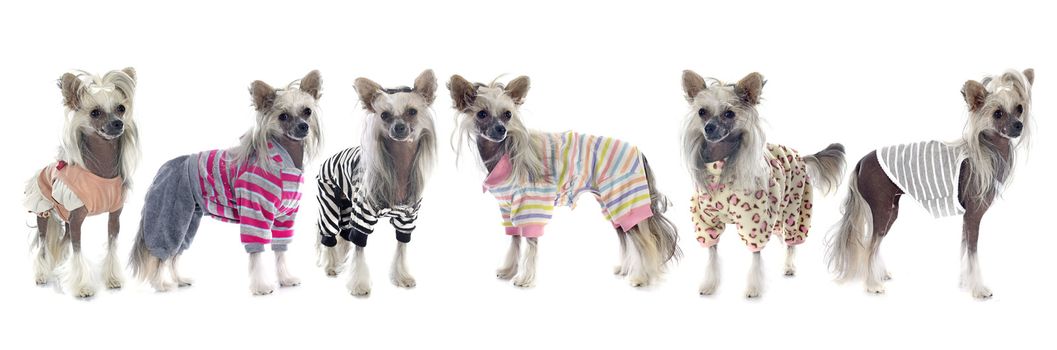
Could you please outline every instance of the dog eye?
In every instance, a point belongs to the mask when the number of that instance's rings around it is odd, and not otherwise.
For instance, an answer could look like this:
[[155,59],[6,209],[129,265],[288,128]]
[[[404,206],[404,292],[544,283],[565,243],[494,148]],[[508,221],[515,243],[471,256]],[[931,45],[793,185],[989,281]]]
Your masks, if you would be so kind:
[[95,109],[90,112],[90,116],[93,118],[98,118],[102,113],[100,110],[96,109]]
[[289,115],[286,113],[281,113],[279,116],[279,120],[282,121],[286,121],[289,119]]
[[305,108],[302,112],[303,116],[307,117],[312,115],[312,110],[309,108]]
[[993,114],[993,117],[996,119],[1001,119],[1003,115],[1003,113],[1000,109],[996,109]]
[[707,110],[704,108],[700,108],[698,111],[698,115],[701,117],[703,117],[707,114]]
[[417,114],[417,110],[413,108],[409,109],[405,112],[410,116],[415,116]]
[[1021,105],[1017,105],[1016,107],[1016,111],[1018,114],[1022,114],[1023,112],[1023,106]]
[[387,120],[391,118],[392,116],[392,114],[391,113],[387,111],[383,111],[380,115],[383,120]]
[[126,109],[124,105],[118,105],[116,109],[117,112],[119,113],[123,113],[127,110]]
[[732,111],[728,110],[723,113],[723,117],[730,119],[735,117],[735,113]]
[[504,118],[510,120],[508,119],[512,118],[512,112],[510,111],[505,111],[503,114],[503,116]]
[[484,119],[488,117],[488,113],[484,110],[480,110],[482,111],[477,112],[476,117],[479,119]]

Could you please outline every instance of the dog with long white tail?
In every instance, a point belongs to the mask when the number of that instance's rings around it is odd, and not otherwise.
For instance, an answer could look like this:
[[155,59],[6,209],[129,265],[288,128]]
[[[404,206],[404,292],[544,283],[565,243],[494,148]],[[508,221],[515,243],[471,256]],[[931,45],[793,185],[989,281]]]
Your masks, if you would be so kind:
[[132,67],[98,76],[82,71],[63,74],[58,81],[66,111],[65,125],[57,160],[34,174],[26,185],[24,206],[36,216],[38,233],[34,240],[35,251],[34,274],[37,285],[47,284],[55,269],[63,265],[60,270],[69,287],[77,297],[88,298],[96,293],[96,278],[81,250],[82,224],[86,217],[105,213],[109,214],[107,253],[103,263],[102,279],[106,287],[112,289],[121,288],[123,281],[122,272],[116,254],[120,215],[131,184],[131,176],[139,157],[138,132],[133,117],[134,94],[137,75]]
[[417,284],[407,267],[406,250],[415,226],[425,184],[436,157],[436,139],[431,108],[438,83],[431,70],[426,70],[417,77],[412,87],[385,88],[366,78],[357,78],[354,85],[362,105],[367,112],[360,146],[346,149],[324,161],[317,177],[320,209],[317,227],[321,236],[317,243],[319,262],[328,276],[335,277],[342,271],[350,250],[354,250],[350,266],[351,273],[347,287],[353,296],[368,296],[372,287],[364,251],[367,239],[380,219],[388,218],[396,231],[397,246],[390,272],[390,281],[398,287],[411,288]]
[[[662,215],[668,207],[668,200],[656,190],[654,177],[645,157],[635,146],[617,139],[572,132],[550,133],[531,130],[525,126],[520,108],[524,104],[530,85],[529,77],[521,76],[505,85],[494,81],[488,84],[471,83],[459,75],[453,75],[448,84],[457,114],[456,119],[458,126],[453,135],[478,153],[480,163],[489,171],[482,188],[492,193],[498,201],[505,231],[511,240],[506,259],[496,273],[499,279],[513,279],[514,286],[529,287],[535,284],[538,241],[556,206],[572,206],[580,193],[592,193],[600,201],[603,213],[613,226],[620,241],[621,262],[615,269],[616,275],[627,276],[632,286],[645,286],[659,279],[669,263],[679,256],[678,235],[674,225]],[[523,237],[527,243],[523,253],[520,246]]]
[[961,215],[963,220],[962,241],[962,286],[968,289],[975,298],[984,299],[992,297],[992,292],[983,283],[977,258],[980,221],[1012,175],[1018,151],[1028,144],[1031,135],[1031,91],[1034,80],[1034,70],[1028,69],[1021,72],[1011,70],[997,76],[986,77],[981,81],[969,80],[963,86],[961,92],[969,110],[969,117],[962,138],[954,142],[928,141],[883,147],[868,154],[860,160],[850,178],[848,196],[842,207],[842,218],[829,239],[827,258],[830,268],[842,282],[864,276],[866,290],[871,293],[885,293],[884,282],[891,277],[880,256],[879,246],[898,216],[901,196],[908,194],[936,218]]
[[706,79],[687,69],[683,74],[682,83],[690,107],[683,133],[683,152],[697,191],[692,197],[691,211],[698,242],[710,251],[706,275],[699,291],[701,295],[711,295],[717,290],[719,279],[718,239],[727,224],[735,225],[742,240],[752,253],[752,265],[745,294],[750,299],[762,294],[764,277],[760,252],[773,235],[782,237],[787,247],[785,276],[795,275],[795,246],[806,240],[810,228],[814,184],[827,192],[837,186],[844,166],[844,147],[839,144],[832,144],[816,154],[801,157],[797,151],[785,146],[767,143],[757,108],[765,82],[761,74],[753,72],[734,84],[726,84],[714,79]]
[[191,285],[191,280],[179,274],[177,263],[194,238],[202,216],[206,214],[222,221],[240,224],[240,235],[250,260],[251,292],[256,295],[271,294],[276,287],[264,277],[261,259],[264,246],[269,244],[275,253],[277,278],[280,286],[295,286],[301,282],[288,271],[285,254],[293,235],[294,220],[299,208],[303,165],[311,160],[319,148],[320,140],[318,100],[321,96],[321,77],[318,71],[314,71],[282,88],[274,88],[261,81],[254,81],[249,89],[256,112],[256,125],[241,137],[240,144],[234,148],[208,151],[175,158],[162,165],[146,195],[141,221],[129,262],[135,276],[141,280],[149,280],[153,288],[160,292]]

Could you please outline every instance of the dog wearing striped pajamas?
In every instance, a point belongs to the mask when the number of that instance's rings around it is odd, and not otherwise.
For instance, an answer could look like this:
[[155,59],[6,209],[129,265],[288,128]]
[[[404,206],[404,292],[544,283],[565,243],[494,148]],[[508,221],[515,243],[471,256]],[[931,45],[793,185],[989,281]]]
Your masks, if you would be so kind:
[[301,281],[292,275],[287,267],[285,253],[294,233],[294,223],[301,199],[300,187],[303,180],[303,164],[313,158],[319,146],[318,101],[321,95],[321,77],[318,71],[313,71],[283,88],[276,89],[261,81],[252,82],[250,91],[256,112],[256,125],[242,137],[239,145],[230,149],[213,150],[177,157],[162,165],[146,194],[141,221],[129,262],[135,276],[141,280],[148,280],[155,290],[162,292],[191,285],[191,280],[180,274],[177,266],[179,259],[192,242],[204,214],[224,222],[239,223],[241,240],[250,259],[251,292],[256,295],[272,294],[275,285],[265,279],[261,259],[265,244],[275,253],[278,282],[283,287],[299,285]]
[[138,132],[133,115],[134,95],[136,87],[136,71],[130,67],[112,71],[100,76],[81,71],[63,74],[58,81],[66,113],[65,124],[58,156],[45,167],[37,169],[26,185],[24,204],[27,210],[36,216],[37,234],[34,238],[34,278],[38,285],[47,284],[58,267],[62,266],[60,276],[77,297],[86,298],[94,296],[98,286],[89,262],[81,252],[82,224],[87,217],[106,213],[108,217],[108,233],[107,250],[102,269],[103,282],[108,289],[122,288],[123,280],[121,268],[117,258],[117,242],[123,205],[131,184],[131,177],[139,157]]
[[753,254],[753,261],[745,294],[749,298],[759,297],[763,289],[763,273],[760,253],[772,234],[782,237],[787,246],[785,276],[795,275],[795,246],[806,240],[811,224],[813,184],[826,191],[837,186],[844,164],[844,147],[839,144],[832,144],[818,153],[802,157],[791,148],[766,142],[757,108],[764,83],[763,75],[753,72],[734,84],[726,84],[714,79],[706,79],[687,69],[683,74],[683,86],[690,109],[683,135],[683,152],[698,192],[692,196],[691,215],[699,243],[710,251],[705,278],[699,290],[701,295],[712,295],[719,285],[718,239],[727,224],[735,225],[742,240]]
[[849,183],[849,194],[843,205],[841,221],[831,236],[827,256],[829,267],[842,282],[863,276],[867,292],[878,294],[885,292],[884,282],[891,278],[880,256],[879,246],[898,216],[900,198],[907,193],[934,217],[963,216],[961,284],[977,299],[992,298],[992,293],[982,280],[977,255],[980,221],[1012,175],[1018,150],[1029,144],[1032,123],[1031,90],[1034,80],[1034,70],[1021,71],[1011,70],[999,75],[986,77],[981,81],[969,80],[963,86],[961,92],[968,107],[969,119],[961,139],[954,142],[927,141],[883,147],[868,154],[859,161]]
[[436,78],[431,70],[426,70],[417,77],[413,87],[384,88],[367,78],[358,78],[354,85],[367,115],[360,147],[347,148],[323,162],[318,176],[318,200],[320,209],[317,227],[321,236],[317,245],[320,257],[319,261],[328,276],[334,277],[340,273],[351,248],[353,252],[347,289],[353,296],[368,296],[372,287],[364,253],[367,239],[380,219],[388,218],[395,230],[397,245],[390,272],[390,281],[398,287],[413,288],[417,282],[407,269],[406,250],[414,229],[426,180],[435,160],[436,140],[431,109],[437,85]]
[[[472,83],[455,74],[448,85],[458,116],[458,136],[478,152],[482,163],[489,172],[483,184],[483,190],[491,192],[498,200],[505,233],[511,237],[511,244],[505,261],[496,272],[499,279],[513,279],[513,284],[520,287],[529,287],[535,284],[538,241],[556,206],[572,206],[581,193],[591,193],[598,199],[604,216],[613,226],[620,240],[622,261],[615,269],[616,274],[628,277],[633,286],[645,286],[658,279],[668,263],[679,255],[676,228],[663,215],[668,202],[656,189],[653,176],[645,157],[635,146],[620,140],[574,132],[548,133],[528,130],[523,124],[520,110],[529,89],[529,77],[521,76],[504,85],[495,81],[490,84]],[[523,237],[528,243],[523,255],[520,246]]]

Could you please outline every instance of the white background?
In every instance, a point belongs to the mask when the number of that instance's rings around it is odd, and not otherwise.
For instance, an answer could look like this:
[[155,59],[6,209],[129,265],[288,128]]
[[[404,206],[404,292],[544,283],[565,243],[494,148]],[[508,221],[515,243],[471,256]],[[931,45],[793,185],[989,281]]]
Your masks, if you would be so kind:
[[[22,1],[5,4],[0,20],[3,59],[0,88],[4,108],[2,212],[9,244],[0,246],[0,322],[7,348],[58,347],[177,349],[250,345],[256,348],[415,348],[439,346],[465,348],[625,348],[838,347],[890,348],[896,344],[1011,348],[1052,346],[1053,270],[1053,186],[1045,182],[1055,146],[1050,139],[1055,62],[1052,9],[1007,1],[949,5],[885,2],[879,5],[721,2],[560,4],[373,1],[332,7],[300,1],[232,5],[221,2],[48,3]],[[145,190],[161,163],[182,154],[233,145],[254,120],[246,87],[258,78],[278,87],[317,68],[325,79],[321,108],[326,156],[358,143],[364,114],[354,98],[353,79],[364,75],[386,86],[409,85],[421,70],[432,67],[443,84],[456,72],[476,82],[529,74],[533,84],[524,107],[527,125],[545,131],[575,130],[622,138],[638,145],[649,156],[662,190],[675,204],[668,214],[678,225],[685,256],[657,287],[637,291],[610,274],[617,257],[617,241],[592,198],[584,197],[575,211],[560,209],[541,240],[537,288],[522,291],[493,277],[507,245],[492,196],[479,192],[484,173],[470,160],[456,164],[448,139],[454,125],[449,93],[442,88],[433,109],[441,141],[439,165],[430,182],[408,256],[419,287],[402,291],[386,278],[394,244],[391,228],[380,226],[367,248],[375,288],[369,299],[351,298],[344,287],[346,276],[329,280],[314,263],[315,188],[309,176],[289,262],[304,284],[264,297],[251,297],[237,226],[205,219],[182,270],[196,280],[195,286],[164,295],[130,281],[119,291],[103,291],[90,301],[77,300],[58,288],[34,286],[28,249],[32,220],[20,206],[23,182],[54,157],[63,114],[55,78],[74,67],[99,72],[134,65],[139,75],[136,108],[144,154],[122,221],[120,256],[128,256]],[[688,210],[691,182],[679,155],[678,135],[687,110],[679,81],[683,68],[732,82],[755,70],[768,78],[761,109],[769,139],[812,154],[832,141],[847,145],[850,167],[868,151],[890,143],[958,138],[967,115],[959,90],[965,80],[1030,67],[1037,69],[1034,112],[1037,135],[1029,157],[1022,157],[1013,184],[987,215],[981,227],[980,260],[995,299],[980,303],[958,288],[960,218],[932,219],[909,199],[882,250],[894,277],[885,296],[866,295],[860,282],[842,285],[832,282],[823,261],[823,240],[845,192],[816,199],[815,226],[800,252],[796,278],[781,277],[782,247],[776,240],[764,251],[768,287],[760,301],[746,301],[742,296],[750,255],[732,230],[720,242],[723,279],[717,296],[698,297],[706,253],[693,239]],[[94,217],[85,222],[85,251],[95,263],[103,258],[105,217]]]

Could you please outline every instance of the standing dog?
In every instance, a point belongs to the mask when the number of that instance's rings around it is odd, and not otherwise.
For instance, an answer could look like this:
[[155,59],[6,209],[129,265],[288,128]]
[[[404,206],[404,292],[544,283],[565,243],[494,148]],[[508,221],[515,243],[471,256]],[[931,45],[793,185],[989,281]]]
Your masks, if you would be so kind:
[[[250,91],[257,114],[257,124],[241,138],[241,144],[232,149],[207,151],[172,159],[161,167],[146,195],[141,221],[129,263],[136,277],[142,280],[148,279],[157,291],[168,291],[177,286],[189,286],[192,282],[178,273],[177,264],[182,253],[190,246],[204,213],[221,221],[239,223],[241,228],[241,240],[250,256],[251,290],[256,295],[271,294],[275,287],[264,280],[260,259],[264,244],[270,244],[276,256],[276,269],[280,286],[293,286],[301,283],[288,272],[284,254],[293,234],[294,219],[299,207],[303,162],[312,159],[319,146],[318,102],[322,81],[318,71],[312,71],[303,78],[293,82],[283,89],[276,89],[261,81],[252,82]],[[171,271],[171,280],[165,276],[165,270]]]
[[130,184],[131,176],[139,157],[138,132],[133,117],[133,100],[137,74],[132,67],[108,72],[101,77],[81,71],[63,74],[58,82],[66,112],[66,118],[61,147],[56,161],[35,174],[27,183],[24,204],[29,211],[37,215],[37,236],[33,243],[37,249],[34,267],[36,284],[46,284],[54,269],[66,260],[68,246],[73,248],[64,274],[70,287],[78,297],[92,297],[96,291],[94,277],[87,260],[81,253],[81,227],[86,216],[109,213],[107,253],[103,265],[103,280],[108,288],[114,289],[122,287],[123,277],[116,255],[119,219]]
[[364,254],[367,238],[380,218],[388,218],[395,230],[398,243],[390,274],[391,283],[404,288],[414,287],[416,282],[407,269],[405,258],[406,246],[414,230],[425,182],[435,161],[436,140],[430,107],[435,99],[437,83],[432,70],[425,70],[415,81],[413,88],[403,87],[386,89],[366,78],[356,78],[355,87],[364,108],[368,113],[360,147],[348,148],[324,161],[317,177],[318,182],[319,220],[317,225],[321,238],[317,247],[320,254],[320,262],[328,276],[338,276],[350,250],[349,241],[355,245],[348,290],[355,296],[367,296],[371,289],[369,273]]
[[873,293],[884,293],[883,281],[891,279],[879,254],[879,245],[898,216],[901,195],[909,194],[935,217],[963,215],[962,253],[963,257],[962,284],[977,298],[990,298],[993,294],[982,282],[977,259],[977,247],[980,221],[1013,172],[1017,149],[1030,138],[1031,89],[1034,79],[1034,70],[1028,69],[1022,72],[1010,71],[995,77],[987,77],[981,82],[970,80],[965,83],[961,92],[968,106],[970,116],[962,139],[952,143],[929,141],[885,147],[871,152],[859,161],[849,183],[849,194],[842,208],[843,216],[829,242],[828,263],[840,280],[850,280],[865,274],[866,291]]
[[[511,244],[505,261],[496,273],[500,279],[513,279],[514,286],[531,287],[535,280],[537,243],[554,207],[561,205],[572,206],[579,194],[585,192],[594,194],[602,206],[604,215],[613,224],[621,243],[621,263],[614,272],[622,276],[629,275],[632,286],[645,286],[659,278],[668,262],[679,255],[675,225],[661,215],[666,209],[668,200],[655,189],[654,178],[645,158],[636,147],[619,140],[573,132],[547,133],[529,130],[522,122],[520,110],[529,89],[529,77],[518,77],[505,86],[497,81],[490,84],[471,83],[459,75],[453,75],[448,85],[457,115],[458,128],[454,132],[479,152],[480,160],[489,173],[482,186],[498,199],[506,234],[511,236]],[[526,238],[528,245],[519,266],[521,236]]]
[[719,284],[719,265],[716,244],[727,223],[736,225],[742,240],[753,253],[753,262],[745,295],[750,298],[758,297],[763,290],[763,273],[760,253],[772,234],[783,237],[788,247],[784,273],[789,277],[795,274],[795,247],[806,239],[810,227],[813,183],[828,190],[837,186],[844,164],[844,147],[835,143],[816,154],[802,157],[793,149],[780,145],[766,143],[757,109],[765,80],[759,73],[751,73],[735,84],[725,84],[713,79],[707,80],[687,69],[683,74],[683,87],[690,107],[683,137],[683,150],[698,192],[692,198],[691,212],[699,244],[709,249],[709,262],[705,279],[700,288],[700,295],[712,295]]

